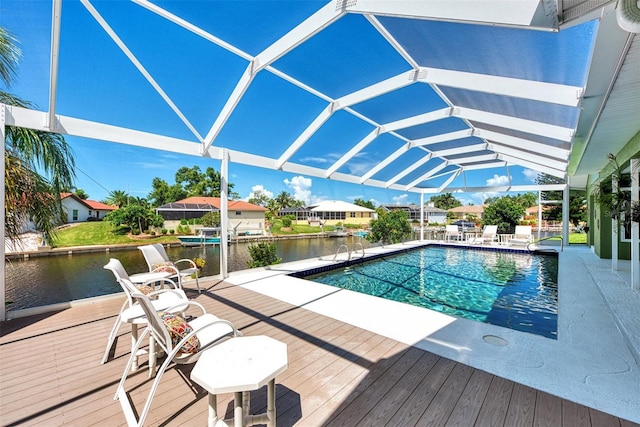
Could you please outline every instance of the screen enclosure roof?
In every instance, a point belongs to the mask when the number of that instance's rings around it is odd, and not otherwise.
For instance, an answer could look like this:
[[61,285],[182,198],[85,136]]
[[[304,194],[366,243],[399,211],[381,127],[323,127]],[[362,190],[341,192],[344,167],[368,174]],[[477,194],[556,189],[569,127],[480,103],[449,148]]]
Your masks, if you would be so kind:
[[233,162],[359,184],[422,193],[487,190],[473,184],[495,175],[508,175],[510,183],[489,191],[536,188],[512,185],[513,170],[529,169],[565,180],[573,187],[584,188],[586,177],[605,167],[608,153],[621,148],[639,131],[638,41],[617,24],[615,4],[607,2],[578,10],[565,1],[563,10],[547,0],[405,1],[359,0],[324,1],[57,1],[32,3],[33,13],[46,13],[48,26],[25,25],[25,31],[41,32],[49,63],[40,64],[43,73],[31,83],[46,101],[39,111],[6,106],[6,124],[217,159],[227,156]]

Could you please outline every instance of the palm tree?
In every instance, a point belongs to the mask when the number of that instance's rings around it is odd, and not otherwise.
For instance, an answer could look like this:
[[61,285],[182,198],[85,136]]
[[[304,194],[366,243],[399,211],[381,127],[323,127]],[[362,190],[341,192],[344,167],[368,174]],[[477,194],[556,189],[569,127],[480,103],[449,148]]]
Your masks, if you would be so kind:
[[121,207],[123,207],[129,204],[129,200],[130,196],[125,191],[121,190],[115,190],[110,192],[108,197],[106,198],[105,203],[111,205]]
[[295,202],[295,200],[291,194],[285,191],[282,191],[281,193],[276,196],[275,200],[280,210],[284,209],[288,207],[292,207]]
[[[55,227],[60,223],[62,208],[60,200],[60,192],[65,188],[73,188],[74,170],[75,164],[71,149],[61,135],[11,126],[7,126],[5,142],[5,222],[6,238],[14,241],[18,240],[21,225],[30,217],[38,229],[50,239],[54,238]],[[16,39],[0,26],[0,78],[8,88],[11,84],[21,52],[16,45]],[[31,109],[32,104],[0,89],[0,103]],[[41,170],[44,176],[36,171]]]

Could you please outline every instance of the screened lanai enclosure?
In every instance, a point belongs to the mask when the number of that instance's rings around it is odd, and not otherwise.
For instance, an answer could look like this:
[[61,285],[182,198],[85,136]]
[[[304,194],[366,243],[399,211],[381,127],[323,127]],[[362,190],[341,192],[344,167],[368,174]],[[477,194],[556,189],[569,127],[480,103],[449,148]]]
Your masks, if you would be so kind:
[[[221,173],[226,182],[229,162],[368,186],[430,195],[445,192],[478,192],[563,190],[566,209],[569,189],[585,189],[608,164],[607,153],[618,153],[632,141],[640,129],[640,41],[640,11],[635,0],[605,1],[494,0],[400,1],[360,0],[310,1],[77,1],[27,2],[3,0],[0,22],[22,40],[38,41],[21,49],[38,49],[40,59],[23,65],[19,73],[19,94],[40,107],[29,109],[0,104],[0,124],[49,131],[76,138],[124,144],[201,157],[221,162]],[[523,178],[525,170],[557,177],[561,183],[539,187]],[[508,178],[491,186],[494,175]],[[225,193],[220,211],[226,212]]]

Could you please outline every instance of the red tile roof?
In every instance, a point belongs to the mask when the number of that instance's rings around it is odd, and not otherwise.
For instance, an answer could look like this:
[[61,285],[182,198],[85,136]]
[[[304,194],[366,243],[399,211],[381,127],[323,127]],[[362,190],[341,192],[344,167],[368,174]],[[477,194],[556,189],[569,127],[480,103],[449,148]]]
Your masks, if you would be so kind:
[[[193,196],[185,199],[179,200],[173,203],[198,204],[208,204],[218,209],[220,208],[220,197],[213,197]],[[239,200],[233,201],[230,200],[228,204],[228,210],[256,211],[266,211],[267,209],[263,207],[243,201]]]
[[72,193],[66,192],[64,193],[60,193],[60,198],[63,199],[71,197],[84,204],[91,209],[96,210],[106,210],[113,211],[119,208],[116,206],[107,205],[98,201],[82,199]]

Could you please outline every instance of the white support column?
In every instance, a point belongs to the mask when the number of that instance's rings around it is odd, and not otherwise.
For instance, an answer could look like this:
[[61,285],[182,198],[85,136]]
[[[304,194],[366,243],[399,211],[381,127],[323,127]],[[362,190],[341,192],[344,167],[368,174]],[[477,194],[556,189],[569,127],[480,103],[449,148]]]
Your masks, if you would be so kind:
[[227,263],[228,253],[228,227],[229,223],[228,214],[228,170],[229,154],[228,150],[223,149],[221,163],[221,168],[220,177],[221,181],[220,208],[221,227],[220,234],[220,275],[222,279],[226,279],[228,276],[228,267]]
[[562,237],[565,245],[569,243],[569,231],[570,217],[569,219],[570,213],[570,192],[569,185],[566,186],[563,192],[562,215],[563,221],[562,219],[563,226]]
[[[612,233],[611,234],[611,241],[612,249],[611,247],[612,260],[612,264],[611,266],[612,270],[617,271],[618,269],[618,232],[619,234],[618,225],[618,219],[612,219],[611,222]],[[617,176],[614,174],[612,177],[612,193],[616,194],[619,190],[619,184]]]
[[538,226],[537,229],[537,240],[539,241],[541,237],[542,219],[542,191],[538,189],[538,201],[537,222]]
[[[631,221],[631,283],[632,289],[640,290],[640,239],[639,235],[640,227],[640,223]],[[631,205],[639,203],[640,195],[640,159],[631,159],[630,165],[631,173]]]
[[[0,236],[2,239],[3,244],[0,250],[2,257],[2,264],[0,278],[0,321],[6,321],[6,308],[5,303],[6,299],[5,276],[5,265],[4,261],[5,257],[5,211],[3,208],[0,212],[1,227],[0,225]],[[0,135],[3,142],[1,151],[3,159],[1,163],[0,170],[1,179],[3,184],[0,188],[0,196],[4,204],[5,196],[5,140],[6,136],[5,131],[5,104],[0,103]]]
[[424,241],[424,193],[420,193],[420,241]]

